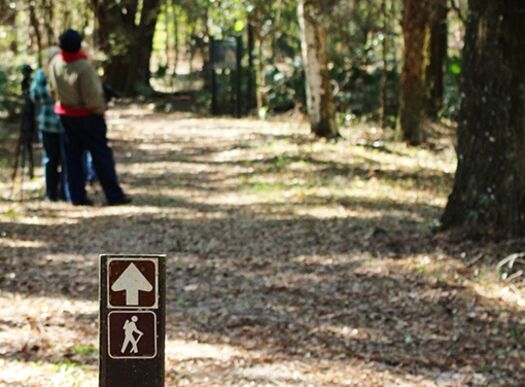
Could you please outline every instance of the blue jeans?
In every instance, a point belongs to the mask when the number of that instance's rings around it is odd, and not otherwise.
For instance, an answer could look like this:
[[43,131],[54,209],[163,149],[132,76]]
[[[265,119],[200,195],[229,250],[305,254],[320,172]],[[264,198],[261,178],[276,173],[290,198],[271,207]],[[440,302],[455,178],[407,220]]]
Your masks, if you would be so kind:
[[96,173],[93,166],[93,162],[91,154],[87,151],[85,151],[84,154],[84,173],[86,177],[86,182],[90,184],[96,183],[97,179]]
[[108,144],[106,135],[107,129],[103,116],[97,115],[91,115],[86,117],[75,117],[61,116],[61,121],[64,128],[64,143],[67,167],[67,175],[70,198],[73,203],[84,203],[87,199],[85,187],[86,179],[84,168],[84,154],[85,150],[89,151],[92,157],[94,168],[104,192],[108,203],[119,201],[125,196],[119,184],[115,168],[115,164],[112,151]]

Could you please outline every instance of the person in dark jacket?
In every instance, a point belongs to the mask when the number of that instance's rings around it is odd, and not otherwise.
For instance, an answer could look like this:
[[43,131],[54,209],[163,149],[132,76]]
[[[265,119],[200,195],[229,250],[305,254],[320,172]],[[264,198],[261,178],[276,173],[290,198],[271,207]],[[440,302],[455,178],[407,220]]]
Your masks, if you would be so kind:
[[[54,111],[54,102],[49,92],[48,87],[47,77],[43,68],[39,68],[35,72],[30,89],[30,98],[35,103],[37,125],[39,130],[43,148],[43,164],[45,180],[45,198],[50,201],[65,200],[66,198],[64,160],[61,138],[62,128],[59,117]],[[44,63],[44,68],[54,56],[59,54],[60,51],[58,47],[50,47],[47,51]]]

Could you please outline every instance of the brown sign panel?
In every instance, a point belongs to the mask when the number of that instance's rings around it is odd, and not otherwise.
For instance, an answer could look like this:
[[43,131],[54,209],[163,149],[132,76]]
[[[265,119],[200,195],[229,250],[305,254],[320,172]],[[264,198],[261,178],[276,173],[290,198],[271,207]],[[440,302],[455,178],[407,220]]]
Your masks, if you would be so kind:
[[108,308],[130,309],[143,308],[156,308],[158,304],[158,270],[157,261],[153,259],[136,259],[124,257],[120,258],[110,258],[107,262],[107,274]]
[[153,358],[157,355],[156,340],[156,314],[150,311],[113,311],[108,314],[108,348],[109,356],[115,359],[142,359]]
[[162,255],[100,255],[100,302],[99,333],[100,337],[99,368],[99,387],[164,387],[165,325],[166,257]]

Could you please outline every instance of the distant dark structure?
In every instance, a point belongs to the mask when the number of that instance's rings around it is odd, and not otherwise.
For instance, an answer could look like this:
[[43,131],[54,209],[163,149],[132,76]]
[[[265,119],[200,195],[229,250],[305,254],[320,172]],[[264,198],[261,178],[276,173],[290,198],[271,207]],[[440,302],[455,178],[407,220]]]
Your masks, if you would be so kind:
[[211,37],[210,40],[209,58],[210,66],[210,89],[212,97],[211,106],[211,113],[215,115],[227,113],[231,113],[236,117],[240,117],[242,113],[242,102],[243,98],[241,86],[242,82],[241,76],[242,68],[242,59],[243,51],[242,40],[240,36],[218,40]]

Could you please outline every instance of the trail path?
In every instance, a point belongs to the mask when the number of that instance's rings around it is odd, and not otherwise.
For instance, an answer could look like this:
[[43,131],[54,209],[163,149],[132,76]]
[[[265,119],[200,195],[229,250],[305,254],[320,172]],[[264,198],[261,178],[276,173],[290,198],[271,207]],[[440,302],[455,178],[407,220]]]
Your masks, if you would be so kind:
[[[110,133],[122,183],[135,202],[128,206],[105,208],[99,188],[89,190],[97,205],[93,209],[40,201],[41,180],[26,184],[28,201],[0,201],[0,385],[29,386],[88,386],[97,384],[97,258],[100,253],[168,253],[167,385],[327,385],[381,386],[386,385],[442,386],[469,385],[518,385],[525,380],[525,299],[521,286],[499,280],[493,261],[524,248],[523,240],[480,247],[474,242],[454,241],[432,232],[433,222],[438,219],[450,187],[454,162],[452,146],[446,142],[433,148],[412,149],[398,143],[380,143],[382,132],[356,128],[345,133],[348,139],[338,143],[313,142],[300,120],[261,122],[252,120],[200,119],[180,114],[157,114],[139,106],[114,111],[109,115]],[[1,192],[8,192],[7,184],[1,183]]]

